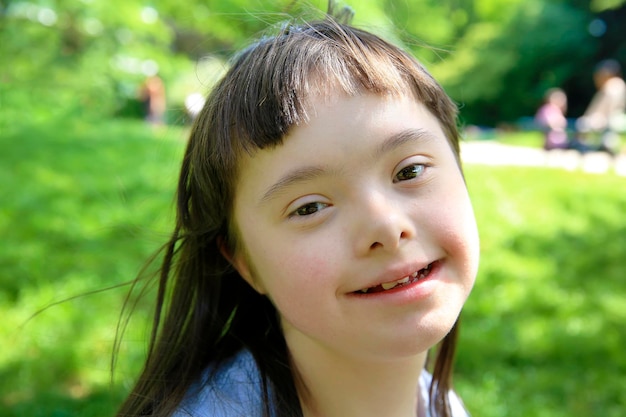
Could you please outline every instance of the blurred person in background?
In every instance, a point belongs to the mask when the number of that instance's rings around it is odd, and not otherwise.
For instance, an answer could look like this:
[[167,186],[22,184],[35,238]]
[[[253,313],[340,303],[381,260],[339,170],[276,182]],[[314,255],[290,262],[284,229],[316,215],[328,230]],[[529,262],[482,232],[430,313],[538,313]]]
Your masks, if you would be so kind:
[[600,134],[599,150],[605,151],[613,155],[619,152],[619,132],[626,132],[626,117],[625,113],[626,105],[626,84],[621,76],[621,66],[616,60],[604,60],[597,65],[593,76],[597,90],[583,116],[577,120],[576,126],[585,141],[591,134]]
[[164,123],[164,118],[166,107],[166,103],[165,86],[162,80],[158,75],[154,74],[147,77],[139,91],[139,98],[142,104],[146,121],[154,125],[160,125]]
[[558,88],[552,88],[547,91],[544,98],[544,102],[535,115],[535,122],[544,133],[544,150],[565,149],[569,147],[569,143],[567,133],[567,121],[565,114],[567,107],[567,97],[564,91]]

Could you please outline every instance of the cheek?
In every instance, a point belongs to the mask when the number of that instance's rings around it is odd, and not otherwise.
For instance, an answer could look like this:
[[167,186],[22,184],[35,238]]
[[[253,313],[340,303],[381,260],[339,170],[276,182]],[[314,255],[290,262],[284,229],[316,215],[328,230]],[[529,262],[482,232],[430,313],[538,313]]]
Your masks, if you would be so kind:
[[457,213],[454,222],[455,226],[448,234],[448,241],[450,246],[450,250],[454,251],[459,263],[460,274],[464,284],[470,288],[473,286],[476,276],[478,268],[480,247],[477,228],[472,208],[468,200],[465,210]]
[[312,252],[310,248],[304,249],[293,251],[297,253],[282,254],[283,260],[279,266],[273,270],[273,276],[265,278],[274,282],[273,289],[277,298],[283,293],[294,294],[294,298],[301,299],[314,296],[321,291],[328,291],[333,271],[333,262],[329,259],[319,252]]
[[283,322],[288,322],[291,328],[296,328],[305,333],[318,333],[320,324],[318,318],[321,311],[327,311],[334,289],[330,280],[331,268],[323,258],[314,256],[302,258],[285,260],[281,267],[274,270],[274,274],[270,278],[266,275],[269,269],[261,273],[265,276],[259,278],[266,282],[267,295],[277,310]]
[[255,280],[261,284],[269,296],[275,303],[289,305],[293,303],[305,302],[323,291],[328,291],[334,263],[327,254],[324,248],[316,248],[310,245],[288,244],[280,246],[269,242],[262,242],[258,245],[250,245],[249,250],[249,258],[255,269]]
[[447,196],[456,196],[447,200],[445,204],[441,205],[434,210],[430,223],[432,232],[437,236],[440,244],[448,254],[459,262],[459,267],[463,269],[463,276],[473,281],[477,271],[479,254],[479,238],[474,214],[470,199],[464,186],[458,185],[446,189],[450,191]]
[[309,241],[309,245],[302,246],[294,245],[285,246],[284,250],[274,252],[272,256],[262,258],[257,271],[259,280],[263,282],[267,295],[278,311],[284,321],[289,322],[291,326],[307,333],[316,333],[320,324],[318,318],[322,311],[332,315],[335,308],[338,281],[337,277],[338,265],[328,248],[312,246]]

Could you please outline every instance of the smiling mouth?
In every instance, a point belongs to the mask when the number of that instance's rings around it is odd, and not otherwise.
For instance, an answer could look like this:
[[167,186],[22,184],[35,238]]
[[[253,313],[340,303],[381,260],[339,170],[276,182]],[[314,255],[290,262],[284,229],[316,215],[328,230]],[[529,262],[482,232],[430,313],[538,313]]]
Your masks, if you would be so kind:
[[426,278],[430,273],[435,263],[433,262],[428,265],[428,266],[398,280],[381,284],[376,286],[359,290],[354,293],[361,294],[366,294],[377,293],[382,292],[401,287],[417,282]]

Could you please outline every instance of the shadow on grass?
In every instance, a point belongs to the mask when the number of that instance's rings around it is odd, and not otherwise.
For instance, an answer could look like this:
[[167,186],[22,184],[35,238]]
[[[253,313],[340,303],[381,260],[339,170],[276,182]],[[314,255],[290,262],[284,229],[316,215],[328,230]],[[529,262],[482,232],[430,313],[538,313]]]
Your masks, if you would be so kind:
[[66,417],[89,416],[113,416],[122,400],[125,394],[120,388],[104,388],[86,393],[80,392],[77,388],[75,396],[68,395],[66,390],[54,390],[46,389],[35,392],[26,399],[17,400],[14,402],[10,400],[0,406],[0,412],[3,417]]
[[[125,394],[121,386],[109,384],[101,385],[93,384],[81,375],[80,371],[91,366],[82,362],[75,346],[68,340],[66,348],[56,345],[40,350],[35,348],[23,353],[22,357],[9,364],[5,364],[0,370],[0,414],[4,417],[40,417],[113,416]],[[105,369],[101,369],[102,374],[109,372]],[[76,338],[80,338],[79,331]]]

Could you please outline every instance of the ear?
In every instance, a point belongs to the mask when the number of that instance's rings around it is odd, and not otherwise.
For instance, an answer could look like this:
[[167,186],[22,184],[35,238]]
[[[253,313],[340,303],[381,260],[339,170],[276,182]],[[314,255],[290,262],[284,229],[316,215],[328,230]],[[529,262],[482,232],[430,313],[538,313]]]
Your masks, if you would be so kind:
[[240,254],[233,253],[225,242],[225,240],[220,236],[217,240],[217,244],[222,255],[235,269],[244,280],[254,289],[261,294],[265,294],[265,290],[259,282],[255,280],[248,262],[245,257]]

